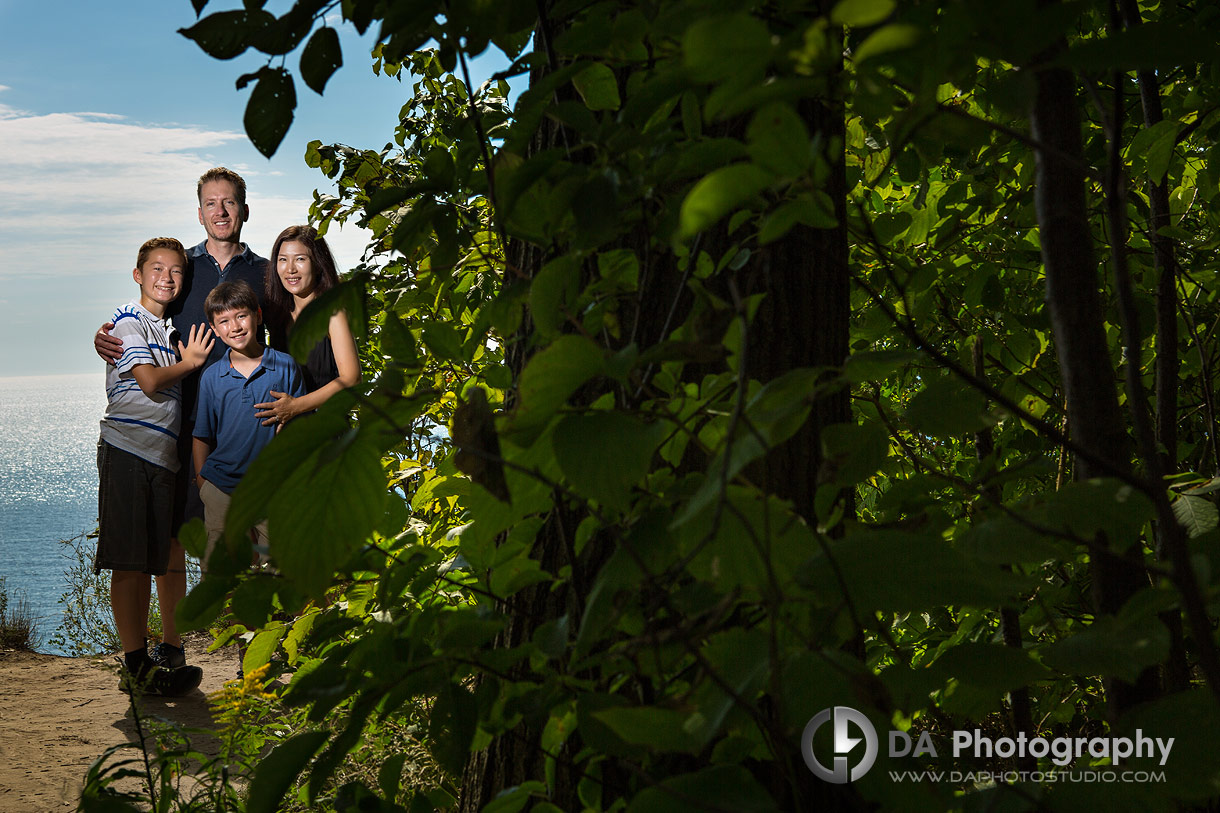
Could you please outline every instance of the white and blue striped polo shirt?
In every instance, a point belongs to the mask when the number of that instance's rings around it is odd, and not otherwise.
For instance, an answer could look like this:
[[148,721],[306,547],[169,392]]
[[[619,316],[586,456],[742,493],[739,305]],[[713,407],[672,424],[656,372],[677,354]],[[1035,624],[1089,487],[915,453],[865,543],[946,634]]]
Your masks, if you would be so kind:
[[129,303],[117,309],[111,320],[115,324],[111,334],[123,341],[123,354],[115,365],[107,365],[106,386],[108,401],[105,416],[101,422],[101,440],[159,466],[176,472],[180,466],[176,445],[181,423],[180,384],[176,383],[150,397],[143,393],[131,370],[139,364],[151,364],[159,367],[172,366],[178,359],[170,337],[171,326],[167,320],[157,318],[139,304]]

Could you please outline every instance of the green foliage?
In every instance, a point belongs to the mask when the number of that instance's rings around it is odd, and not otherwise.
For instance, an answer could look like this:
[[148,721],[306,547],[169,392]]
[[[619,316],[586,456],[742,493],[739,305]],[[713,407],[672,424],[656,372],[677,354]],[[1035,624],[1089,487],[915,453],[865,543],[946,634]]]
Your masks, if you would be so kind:
[[[355,221],[374,234],[362,263],[313,315],[316,328],[341,306],[361,335],[365,388],[286,428],[234,493],[223,561],[187,599],[182,620],[202,625],[224,604],[253,629],[250,666],[278,656],[288,682],[283,699],[309,727],[336,720],[324,743],[314,727],[281,744],[253,775],[259,810],[299,780],[304,804],[446,810],[460,794],[490,809],[798,809],[813,801],[798,741],[812,714],[839,703],[944,735],[953,727],[1002,731],[1024,695],[1033,736],[1128,728],[1144,711],[1122,712],[1105,681],[1133,680],[1175,651],[1204,666],[1210,625],[1176,643],[1165,623],[1193,601],[1217,614],[1214,486],[1192,472],[1213,470],[1217,212],[1215,56],[1186,44],[1175,56],[1164,38],[1213,23],[1210,10],[1143,3],[1146,29],[1116,33],[1093,5],[841,1],[822,15],[798,5],[598,2],[576,5],[523,3],[385,4],[356,0],[341,11],[359,31],[380,23],[375,69],[413,82],[392,141],[382,151],[311,143],[304,159],[336,183],[335,194],[316,194],[311,215],[320,228]],[[1098,179],[1112,154],[1125,174],[1122,211],[1135,227],[1125,246],[1143,326],[1125,325],[1107,284],[1101,331],[1115,372],[1126,357],[1137,361],[1135,402],[1151,387],[1158,353],[1177,357],[1175,427],[1173,490],[1116,466],[1112,478],[1073,482],[1064,379],[1043,286],[1043,246],[1028,112],[1036,64],[1060,40],[1059,64],[1090,67],[1082,159]],[[927,788],[900,798],[879,771],[845,791],[857,805],[927,809],[1072,803],[1071,789]],[[253,12],[217,12],[186,32],[211,53],[305,42],[285,20],[318,19],[318,3],[302,2],[274,25]],[[386,725],[417,717],[441,779],[426,789],[400,783],[402,763],[382,752],[359,779],[340,774],[349,754]],[[838,272],[853,282],[848,303],[817,335],[842,339],[849,357],[797,356],[788,344]],[[1150,584],[1115,613],[1100,613],[1088,596],[1098,561],[1123,554],[1146,564]],[[1175,239],[1181,340],[1165,342],[1154,320],[1154,235]],[[505,76],[471,89],[452,73],[492,43],[533,75],[510,112]],[[1112,86],[1134,99],[1135,69],[1156,63],[1166,123],[1112,122]],[[1164,808],[1216,792],[1216,765],[1198,763],[1190,780],[1140,789],[1142,805]],[[243,530],[269,517],[276,573],[243,573]],[[1177,519],[1191,535],[1195,577],[1157,555],[1155,535]],[[266,113],[284,127],[293,108],[285,68],[267,66]],[[300,72],[312,88],[332,73],[338,54],[310,38]],[[521,776],[461,774],[482,750],[511,752]],[[1199,688],[1157,702],[1211,719],[1215,696]],[[1169,189],[1171,223],[1153,228],[1145,176]],[[1089,220],[1101,259],[1113,260],[1113,236],[1098,213]],[[284,133],[254,128],[255,146],[273,151]],[[226,14],[240,37],[210,33]],[[1084,211],[1106,211],[1100,183]],[[834,237],[847,247],[843,267],[834,265]]]
[[[60,596],[59,603],[63,609],[61,621],[48,642],[71,656],[90,656],[119,652],[121,648],[110,604],[110,571],[94,572],[97,531],[93,530],[62,541],[65,563],[64,574],[67,590]],[[162,634],[160,610],[155,590],[150,599],[148,622],[148,637],[155,642],[159,640]],[[192,558],[187,558],[187,587],[196,585],[200,578],[198,563]]]
[[0,650],[17,650],[32,651],[37,647],[40,637],[37,620],[33,615],[28,599],[24,594],[10,595],[5,578],[0,577]]

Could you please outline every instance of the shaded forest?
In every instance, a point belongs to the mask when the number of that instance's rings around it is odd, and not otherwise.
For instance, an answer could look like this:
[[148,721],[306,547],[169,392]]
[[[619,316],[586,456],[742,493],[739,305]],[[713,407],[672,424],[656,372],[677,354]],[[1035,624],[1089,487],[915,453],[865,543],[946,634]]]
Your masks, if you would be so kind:
[[[219,60],[257,48],[268,65],[245,77],[248,136],[268,156],[288,131],[298,80],[317,93],[344,60],[330,14],[378,37],[374,68],[405,89],[400,124],[383,145],[311,145],[304,159],[333,183],[311,207],[318,227],[357,222],[375,235],[360,264],[300,318],[293,348],[308,349],[341,309],[360,338],[366,385],[285,428],[236,490],[226,533],[231,563],[213,567],[179,612],[195,628],[229,612],[234,631],[254,631],[246,670],[266,663],[291,677],[282,698],[295,730],[257,765],[246,809],[273,811],[287,795],[333,809],[533,811],[1191,809],[1220,797],[1213,733],[1220,725],[1216,404],[1220,87],[1215,5],[1177,2],[993,2],[594,0],[299,0],[279,18],[254,1],[227,11],[193,0],[200,21],[182,32]],[[948,733],[962,728],[1000,737],[1174,736],[1163,768],[1164,783],[894,783],[887,770],[1049,770],[1049,759],[948,759]],[[877,768],[850,784],[821,783],[802,760],[801,734],[813,714],[836,705],[863,711],[883,737]],[[267,517],[278,574],[244,572],[243,531]],[[940,756],[889,757],[883,744],[891,727],[941,743]],[[427,785],[402,781],[405,756],[393,737],[409,738],[436,762]],[[490,47],[506,53],[513,67],[472,89],[467,62]]]

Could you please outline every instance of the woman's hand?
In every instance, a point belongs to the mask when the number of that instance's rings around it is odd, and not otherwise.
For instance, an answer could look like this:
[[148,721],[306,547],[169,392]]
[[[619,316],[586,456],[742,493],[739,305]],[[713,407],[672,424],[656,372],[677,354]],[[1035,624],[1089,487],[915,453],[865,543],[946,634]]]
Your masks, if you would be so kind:
[[276,400],[253,405],[257,411],[255,417],[262,419],[262,425],[283,424],[295,417],[297,413],[295,406],[296,398],[286,393],[271,390],[270,395]]

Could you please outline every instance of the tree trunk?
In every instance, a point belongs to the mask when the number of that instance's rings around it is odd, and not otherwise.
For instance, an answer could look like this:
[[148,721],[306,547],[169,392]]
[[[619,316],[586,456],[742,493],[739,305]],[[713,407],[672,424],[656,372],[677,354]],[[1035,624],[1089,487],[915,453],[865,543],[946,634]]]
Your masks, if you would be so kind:
[[[845,167],[842,153],[828,157],[832,169],[827,191],[836,202],[836,229],[794,228],[786,237],[760,251],[731,281],[743,296],[760,293],[765,296],[749,330],[745,361],[748,378],[766,382],[796,367],[842,365],[848,353],[849,279],[847,261]],[[561,590],[527,588],[509,599],[503,609],[510,625],[497,641],[497,647],[512,647],[527,641],[540,624],[568,613],[577,628],[586,600],[579,585],[592,583],[612,547],[596,535],[576,558],[570,543],[580,520],[558,494],[554,509],[537,536],[534,556],[550,573],[570,564],[573,576]],[[668,332],[688,318],[693,301],[672,255],[650,248],[650,236],[642,229],[621,239],[620,246],[635,250],[642,266],[638,294],[620,315],[620,324],[633,326],[630,337],[643,348],[666,339]],[[820,459],[819,427],[850,418],[848,394],[843,392],[814,403],[812,415],[797,434],[762,460],[759,486],[794,503],[798,512],[812,522]],[[522,726],[498,738],[468,761],[462,780],[460,808],[464,813],[478,811],[504,789],[545,775],[538,731]],[[830,808],[856,807],[853,792],[818,783],[804,765],[797,748],[788,764],[759,779],[794,809],[814,798]],[[549,800],[564,810],[582,808],[576,792],[580,775],[565,764],[578,748],[578,733],[563,750]],[[808,101],[800,108],[811,133],[822,133],[821,143],[843,144],[843,110]],[[606,804],[627,792],[628,769],[608,759],[602,763],[602,793]],[[541,253],[535,246],[509,241],[509,262],[531,274],[541,266]],[[562,130],[549,121],[543,125],[532,147],[536,151],[563,145]],[[529,357],[516,347],[505,354],[514,374],[520,374]],[[722,228],[703,238],[702,247],[730,244]],[[674,757],[691,770],[703,766],[691,757]],[[576,397],[589,403],[603,392],[584,392]],[[728,289],[729,280],[717,280],[714,285]],[[551,36],[541,25],[536,36]]]
[[[1156,411],[1155,434],[1160,450],[1163,471],[1169,473],[1177,471],[1177,426],[1178,414],[1177,395],[1180,361],[1178,353],[1179,335],[1178,331],[1175,246],[1173,239],[1159,232],[1171,223],[1166,177],[1149,178],[1148,182],[1150,213],[1148,229],[1153,251],[1153,261],[1156,278],[1156,335],[1155,378]],[[1181,616],[1175,611],[1161,615],[1170,633],[1171,643],[1170,656],[1164,666],[1164,686],[1171,691],[1182,691],[1189,687],[1190,678]],[[1164,119],[1158,79],[1153,71],[1139,70],[1137,76],[1145,127],[1151,127]],[[1137,0],[1122,0],[1120,6],[1123,25],[1129,29],[1142,23]],[[1169,558],[1162,543],[1164,528],[1157,527],[1157,559],[1166,563]]]
[[[1074,474],[1079,480],[1130,472],[1130,443],[1117,399],[1115,373],[1103,330],[1104,319],[1098,287],[1098,273],[1086,205],[1084,164],[1074,75],[1062,68],[1040,68],[1036,74],[1036,94],[1031,115],[1036,148],[1036,205],[1051,321],[1067,402],[1068,419],[1075,443],[1091,454],[1074,459]],[[1091,555],[1094,600],[1098,614],[1115,615],[1125,602],[1148,582],[1141,563],[1142,555],[1138,539],[1109,540],[1099,537]],[[1149,669],[1134,685],[1116,679],[1108,682],[1113,711],[1119,712],[1156,695],[1156,673]]]

